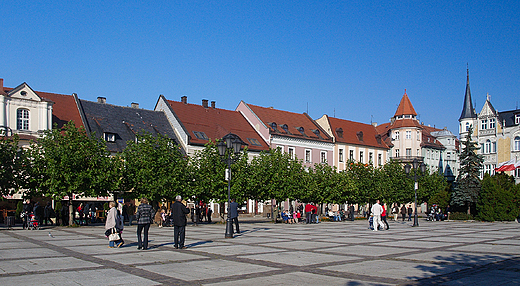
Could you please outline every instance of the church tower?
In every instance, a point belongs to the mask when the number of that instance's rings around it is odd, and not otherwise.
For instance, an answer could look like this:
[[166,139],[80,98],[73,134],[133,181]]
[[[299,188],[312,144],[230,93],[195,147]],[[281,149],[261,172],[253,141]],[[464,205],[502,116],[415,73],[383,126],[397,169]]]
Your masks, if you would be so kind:
[[467,70],[467,79],[466,90],[463,107],[461,115],[459,119],[459,138],[464,139],[470,127],[473,127],[473,131],[476,132],[477,124],[476,125],[477,120],[477,116],[473,107],[471,96],[469,80],[469,67]]

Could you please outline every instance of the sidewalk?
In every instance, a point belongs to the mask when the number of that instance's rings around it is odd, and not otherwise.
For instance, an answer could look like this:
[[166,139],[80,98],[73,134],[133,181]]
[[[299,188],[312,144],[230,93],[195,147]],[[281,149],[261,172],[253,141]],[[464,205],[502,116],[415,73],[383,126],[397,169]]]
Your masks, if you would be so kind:
[[92,226],[76,228],[57,227],[33,231],[21,230],[20,226],[12,230],[0,229],[0,285],[249,285],[429,285],[503,285],[520,284],[520,223],[440,222],[427,222],[421,219],[419,227],[413,228],[409,222],[389,221],[391,230],[374,232],[367,229],[367,221],[341,222],[332,222],[309,225],[293,225],[268,223],[259,220],[241,224],[242,233],[231,239],[224,239],[225,224],[204,224],[187,226],[186,239],[188,249],[178,250],[173,248],[173,228],[160,228],[154,227],[150,228],[151,249],[142,252],[136,249],[135,226],[125,228],[123,235],[127,244],[118,249],[108,249],[103,226]]

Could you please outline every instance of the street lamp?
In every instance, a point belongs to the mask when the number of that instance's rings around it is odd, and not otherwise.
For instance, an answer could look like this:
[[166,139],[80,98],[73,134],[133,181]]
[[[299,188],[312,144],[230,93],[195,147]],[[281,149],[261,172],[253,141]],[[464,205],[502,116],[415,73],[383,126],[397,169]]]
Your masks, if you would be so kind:
[[237,159],[236,155],[240,153],[242,145],[248,145],[241,140],[239,136],[231,133],[225,135],[217,145],[219,154],[223,162],[227,164],[226,174],[226,178],[228,181],[228,210],[226,224],[226,229],[225,238],[233,238],[233,231],[232,220],[230,216],[229,205],[230,207],[230,199],[231,177],[231,166]]
[[418,181],[418,177],[421,177],[417,174],[417,170],[420,168],[421,173],[424,173],[426,170],[426,166],[422,161],[419,165],[419,161],[417,158],[413,159],[412,166],[409,164],[404,165],[405,172],[409,178],[408,174],[409,175],[412,168],[413,168],[414,172],[414,177],[413,175],[414,181],[415,201],[415,210],[413,227],[415,227],[419,226],[418,220],[417,207],[417,199]]

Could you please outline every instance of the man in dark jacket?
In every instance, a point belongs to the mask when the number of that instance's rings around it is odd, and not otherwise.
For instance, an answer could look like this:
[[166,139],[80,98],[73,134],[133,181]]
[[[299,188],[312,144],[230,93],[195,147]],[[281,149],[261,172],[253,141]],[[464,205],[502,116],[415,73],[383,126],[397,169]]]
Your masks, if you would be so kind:
[[176,201],[171,207],[171,211],[173,219],[174,229],[174,247],[177,249],[181,249],[185,248],[184,244],[185,240],[185,228],[187,223],[186,216],[191,211],[180,201],[182,200],[181,196],[176,196]]
[[233,199],[231,199],[231,202],[229,206],[229,211],[230,217],[232,221],[232,224],[235,223],[236,229],[236,233],[240,233],[239,229],[238,216],[238,203]]

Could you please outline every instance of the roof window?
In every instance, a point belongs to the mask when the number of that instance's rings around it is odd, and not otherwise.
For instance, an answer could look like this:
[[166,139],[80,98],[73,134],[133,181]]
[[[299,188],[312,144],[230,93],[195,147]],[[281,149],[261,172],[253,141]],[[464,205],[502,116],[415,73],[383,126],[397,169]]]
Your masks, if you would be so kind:
[[288,125],[286,124],[284,124],[281,126],[283,130],[287,133],[288,133]]
[[252,144],[250,145],[257,146],[262,146],[260,142],[257,139],[253,138],[247,138],[247,140]]
[[107,142],[115,142],[116,140],[116,135],[115,133],[111,133],[105,132],[104,135],[104,140]]
[[304,127],[300,127],[296,129],[301,133],[301,135],[305,136],[305,132]]
[[270,124],[272,129],[273,129],[274,132],[278,131],[277,128],[277,124],[274,122],[273,122]]
[[337,128],[336,131],[337,136],[341,138],[343,138],[343,129],[341,128]]
[[209,140],[209,138],[207,136],[204,132],[197,131],[193,131],[193,132],[197,139],[204,140]]

